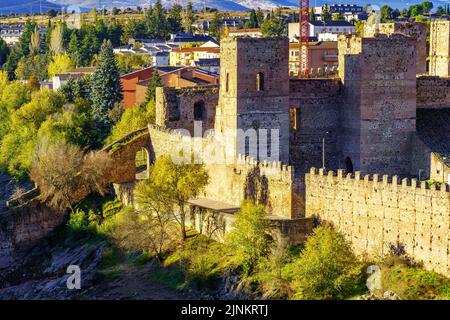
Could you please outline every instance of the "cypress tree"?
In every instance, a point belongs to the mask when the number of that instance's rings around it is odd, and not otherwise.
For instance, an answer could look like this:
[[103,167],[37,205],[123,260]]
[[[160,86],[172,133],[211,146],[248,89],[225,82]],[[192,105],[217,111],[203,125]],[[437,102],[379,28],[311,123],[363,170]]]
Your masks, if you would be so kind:
[[258,22],[257,16],[256,15],[256,11],[253,9],[250,14],[248,25],[248,28],[257,28],[259,27]]
[[147,88],[145,105],[148,105],[149,102],[155,99],[156,92],[156,88],[158,87],[162,87],[163,85],[161,78],[157,69],[158,68],[154,68],[152,77],[149,85]]
[[108,135],[113,124],[110,116],[110,112],[114,107],[118,103],[122,100],[122,89],[120,79],[119,69],[116,63],[112,45],[109,40],[105,40],[102,45],[99,56],[99,62],[95,71],[91,79],[91,89],[90,94],[92,103],[91,108],[92,115],[94,122],[96,135],[98,143],[101,144]]

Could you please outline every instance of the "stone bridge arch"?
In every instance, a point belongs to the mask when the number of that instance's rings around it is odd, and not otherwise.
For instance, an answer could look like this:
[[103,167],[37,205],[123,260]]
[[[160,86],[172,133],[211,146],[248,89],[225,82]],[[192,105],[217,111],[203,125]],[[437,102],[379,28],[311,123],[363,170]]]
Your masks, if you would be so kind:
[[[155,161],[155,155],[148,128],[143,128],[127,135],[105,147],[103,151],[109,153],[113,160],[113,168],[111,171],[109,179],[111,183],[122,184],[128,183],[136,181],[136,177],[141,178],[146,175],[142,173],[142,163],[137,165],[136,159],[139,158],[139,153],[146,155],[147,167]],[[142,162],[141,158],[138,162]]]

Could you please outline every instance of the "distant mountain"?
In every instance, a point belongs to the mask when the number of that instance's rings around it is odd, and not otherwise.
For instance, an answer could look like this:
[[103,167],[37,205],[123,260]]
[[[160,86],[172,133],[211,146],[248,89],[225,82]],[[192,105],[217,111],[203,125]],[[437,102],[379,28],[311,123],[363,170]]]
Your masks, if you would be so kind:
[[[162,0],[163,5],[170,8],[173,4],[178,3],[184,6],[191,1],[196,9],[202,9],[204,6],[221,10],[238,11],[246,11],[250,9],[272,9],[278,6],[296,8],[298,7],[298,0]],[[98,8],[104,6],[107,8],[111,8],[115,7],[120,8],[136,8],[136,6],[145,7],[149,2],[155,4],[156,0],[63,0],[42,0],[42,11],[46,12],[50,9],[59,9],[61,5],[65,6],[76,5],[85,8]],[[326,3],[355,4],[363,6],[367,3],[380,6],[387,4],[394,8],[400,9],[425,1],[423,0],[323,0],[310,0],[311,7],[315,5],[320,6]],[[4,13],[36,13],[40,11],[40,0],[0,0],[0,9]],[[432,0],[436,9],[438,5],[445,5],[450,2],[447,0]]]
[[30,14],[43,12],[44,13],[48,12],[50,9],[59,10],[61,9],[61,5],[58,4],[53,1],[41,0],[43,1],[37,0],[0,0],[0,14],[7,15],[12,13],[17,14],[22,14],[26,13]]

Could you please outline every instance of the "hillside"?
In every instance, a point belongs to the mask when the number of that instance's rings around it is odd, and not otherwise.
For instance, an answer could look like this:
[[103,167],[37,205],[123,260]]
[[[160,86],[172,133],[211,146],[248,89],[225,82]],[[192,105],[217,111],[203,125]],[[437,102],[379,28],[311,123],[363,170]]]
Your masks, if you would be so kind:
[[61,6],[53,1],[52,2],[45,0],[40,1],[38,0],[23,0],[19,1],[15,0],[0,0],[0,10],[3,15],[6,15],[11,13],[20,14],[29,13],[27,14],[40,13],[42,9],[43,14],[49,11],[50,9],[59,10]]

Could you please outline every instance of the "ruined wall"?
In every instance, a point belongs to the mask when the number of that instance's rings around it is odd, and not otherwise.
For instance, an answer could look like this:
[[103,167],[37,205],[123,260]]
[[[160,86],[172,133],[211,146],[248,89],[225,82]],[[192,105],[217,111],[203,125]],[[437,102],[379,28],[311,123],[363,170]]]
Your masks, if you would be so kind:
[[353,248],[357,254],[377,258],[389,252],[389,246],[399,244],[403,246],[408,256],[419,262],[423,262],[424,267],[450,276],[449,236],[450,212],[450,191],[448,186],[439,190],[434,187],[427,189],[425,181],[418,187],[415,180],[403,179],[400,186],[396,177],[383,176],[380,182],[380,175],[365,176],[362,181],[359,171],[355,173],[354,177],[350,175],[343,177],[343,171],[339,170],[336,176],[331,172],[324,174],[323,170],[316,171],[313,167],[310,173],[306,175],[306,217],[316,216],[325,221],[330,222],[351,241]]
[[326,167],[331,168],[341,167],[337,143],[340,124],[340,114],[342,106],[342,83],[337,79],[312,79],[306,80],[290,79],[290,97],[291,119],[290,142],[290,163],[295,166],[298,173],[304,173],[308,172],[310,167],[322,167],[322,139],[325,138],[325,161]]
[[162,127],[174,129],[185,129],[189,131],[193,137],[194,134],[194,108],[195,104],[199,105],[203,103],[206,113],[202,119],[202,135],[206,130],[214,128],[215,117],[219,96],[218,86],[204,86],[200,87],[196,87],[179,89],[164,87],[156,88],[156,124]]
[[364,37],[373,37],[377,34],[387,34],[385,35],[400,34],[411,37],[415,40],[416,50],[416,62],[417,74],[426,74],[427,70],[426,71],[427,49],[426,41],[427,31],[427,27],[426,23],[418,22],[407,22],[405,23],[396,22],[392,23],[383,23],[378,25],[378,29],[375,29],[372,25],[366,24],[364,32]]
[[343,105],[341,109],[341,134],[339,138],[343,160],[347,157],[352,161],[354,169],[364,173],[377,172],[391,174],[408,175],[410,171],[410,140],[415,131],[416,119],[416,69],[415,42],[412,38],[397,34],[391,36],[379,35],[373,38],[363,38],[343,35],[339,37],[339,48],[340,72],[344,86]]
[[142,150],[143,148],[146,149],[149,155],[149,164],[155,159],[147,128],[142,129],[134,132],[127,135],[105,147],[102,151],[107,152],[111,155],[114,164],[109,177],[110,182],[119,184],[124,183],[134,182],[136,178],[136,156],[137,152]]
[[[220,95],[215,128],[221,132],[228,132],[234,133],[239,129],[245,130],[256,129],[279,130],[279,150],[273,150],[274,155],[278,153],[274,158],[287,163],[289,159],[289,65],[289,42],[287,38],[249,38],[226,38],[221,43],[221,56]],[[238,139],[234,136],[234,141],[227,146],[232,154],[244,153],[239,151]],[[246,153],[259,157],[255,146],[250,146],[251,150]]]
[[435,76],[447,77],[450,76],[450,21],[446,20],[434,20],[431,22],[430,37],[430,75]]
[[41,203],[37,200],[33,200],[25,205],[15,208],[10,209],[8,212],[0,214],[0,273],[2,268],[7,268],[14,260],[17,256],[24,253],[35,245],[40,240],[45,237],[58,226],[62,224],[65,218],[64,214],[58,213]]
[[450,78],[448,77],[444,78],[440,77],[417,77],[417,108],[450,108]]

